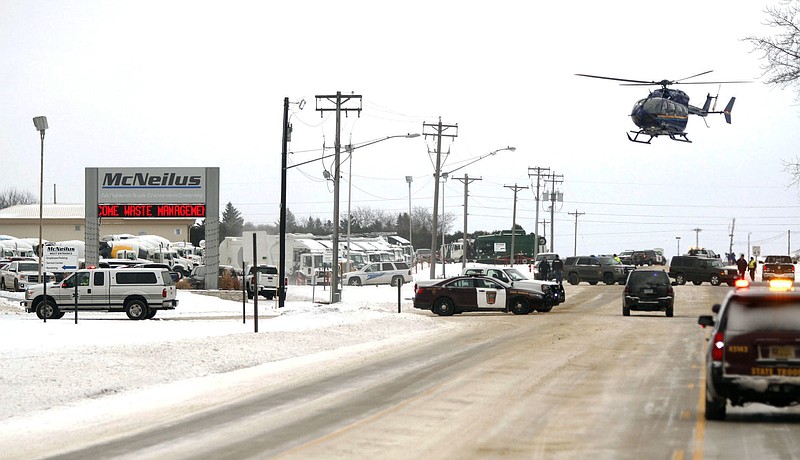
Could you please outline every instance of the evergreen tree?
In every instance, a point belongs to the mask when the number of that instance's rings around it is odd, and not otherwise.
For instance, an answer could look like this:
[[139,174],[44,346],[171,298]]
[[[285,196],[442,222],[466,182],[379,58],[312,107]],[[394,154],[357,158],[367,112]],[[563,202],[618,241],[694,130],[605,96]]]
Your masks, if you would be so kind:
[[233,206],[231,202],[228,202],[222,214],[222,218],[220,222],[220,241],[226,237],[241,237],[244,226],[244,220],[240,211]]

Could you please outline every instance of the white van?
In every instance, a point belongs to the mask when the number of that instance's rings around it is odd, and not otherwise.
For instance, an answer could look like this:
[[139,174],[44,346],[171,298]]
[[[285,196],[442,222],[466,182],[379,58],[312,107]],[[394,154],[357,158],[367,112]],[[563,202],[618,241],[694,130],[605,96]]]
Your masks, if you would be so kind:
[[158,310],[176,309],[178,303],[176,296],[176,286],[168,270],[156,268],[99,268],[78,270],[60,283],[47,284],[46,299],[42,284],[31,286],[25,291],[25,299],[22,303],[25,307],[26,312],[35,312],[40,319],[58,319],[64,316],[65,311],[75,311],[76,307],[75,293],[77,292],[77,310],[82,311],[96,311],[125,312],[131,320],[152,319]]
[[359,270],[346,273],[343,276],[343,283],[353,286],[370,285],[389,284],[392,286],[396,286],[400,283],[404,284],[412,281],[413,277],[409,265],[405,262],[375,262],[365,266]]

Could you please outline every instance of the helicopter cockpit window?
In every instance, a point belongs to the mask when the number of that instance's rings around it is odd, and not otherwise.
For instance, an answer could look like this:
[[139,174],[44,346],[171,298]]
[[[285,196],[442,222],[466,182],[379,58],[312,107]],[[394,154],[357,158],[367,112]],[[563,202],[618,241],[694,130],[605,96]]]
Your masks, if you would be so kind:
[[644,101],[644,110],[649,113],[661,113],[663,109],[662,108],[662,104],[664,100],[660,98],[651,98]]
[[682,116],[688,116],[688,110],[686,106],[681,105],[677,105],[676,109],[676,114]]

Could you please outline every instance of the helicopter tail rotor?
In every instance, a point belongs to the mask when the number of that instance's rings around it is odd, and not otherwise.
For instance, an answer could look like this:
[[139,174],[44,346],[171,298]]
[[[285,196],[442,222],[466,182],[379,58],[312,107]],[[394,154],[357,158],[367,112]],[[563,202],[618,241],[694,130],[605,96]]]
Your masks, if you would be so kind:
[[732,97],[723,112],[725,119],[728,124],[731,124],[731,112],[736,98]]

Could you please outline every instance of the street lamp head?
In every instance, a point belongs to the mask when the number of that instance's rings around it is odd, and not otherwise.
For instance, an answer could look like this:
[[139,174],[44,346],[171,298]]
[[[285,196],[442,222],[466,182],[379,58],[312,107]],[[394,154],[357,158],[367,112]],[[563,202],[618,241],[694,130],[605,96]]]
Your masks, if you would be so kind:
[[405,176],[405,179],[407,183],[411,184],[413,181],[413,176]]
[[517,149],[514,147],[510,146],[506,148],[508,150],[513,152]]
[[413,138],[420,137],[420,134],[418,133],[409,133],[405,135],[402,137],[409,138]]
[[36,130],[42,132],[49,128],[48,126],[47,119],[45,116],[38,116],[33,118],[33,122],[35,126]]

